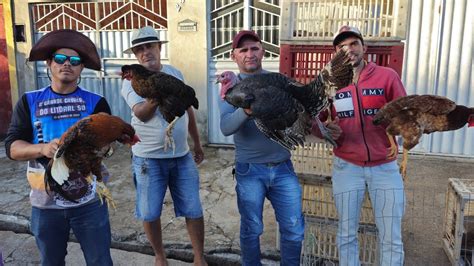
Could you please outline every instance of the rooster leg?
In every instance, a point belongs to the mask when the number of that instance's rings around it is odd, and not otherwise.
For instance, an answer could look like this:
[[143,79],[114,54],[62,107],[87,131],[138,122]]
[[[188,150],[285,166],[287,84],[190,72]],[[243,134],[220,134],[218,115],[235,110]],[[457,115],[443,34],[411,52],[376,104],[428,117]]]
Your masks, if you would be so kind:
[[400,165],[400,172],[402,176],[404,182],[406,183],[408,180],[408,178],[406,172],[407,168],[408,154],[408,150],[404,148],[403,151],[402,161]]
[[389,152],[387,156],[387,159],[392,159],[396,158],[397,154],[397,145],[396,145],[392,135],[390,135],[387,131],[386,133],[389,140],[390,144]]
[[171,147],[173,151],[173,155],[175,152],[175,145],[174,140],[172,136],[173,130],[176,123],[179,118],[180,117],[175,117],[173,121],[169,123],[169,124],[166,129],[165,134],[164,150],[166,151],[168,147]]
[[101,203],[103,203],[102,198],[105,198],[107,205],[110,209],[111,206],[113,209],[116,209],[116,205],[114,200],[113,199],[110,191],[102,181],[97,181],[96,184],[96,193],[98,194],[99,198],[101,201]]
[[[106,202],[108,207],[113,207],[111,208],[116,209],[116,205],[114,200],[113,199],[110,191],[102,181],[96,181],[96,192],[98,195],[101,204],[103,204],[103,200],[104,198]],[[94,182],[90,174],[86,179],[89,184],[91,184]]]
[[336,142],[331,136],[328,130],[320,120],[317,116],[315,119],[317,123],[319,129],[322,135],[326,141],[330,143],[333,147],[337,147],[337,143]]
[[327,121],[330,122],[332,121],[331,107],[329,107],[327,108],[328,114]]

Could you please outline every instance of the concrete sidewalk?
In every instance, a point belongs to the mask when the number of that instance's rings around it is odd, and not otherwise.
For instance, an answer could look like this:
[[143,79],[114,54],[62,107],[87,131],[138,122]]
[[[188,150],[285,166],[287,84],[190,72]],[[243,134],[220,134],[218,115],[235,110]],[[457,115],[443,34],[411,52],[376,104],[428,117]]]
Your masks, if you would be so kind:
[[[0,250],[3,256],[5,266],[12,265],[40,265],[40,256],[36,246],[34,237],[28,234],[19,234],[7,231],[0,231]],[[112,249],[111,251],[112,259],[115,265],[129,266],[134,265],[154,265],[154,256],[147,255],[136,252],[130,252],[117,249]],[[66,265],[77,266],[86,265],[80,246],[76,243],[69,243],[66,258]],[[170,266],[181,266],[192,265],[192,263],[187,263],[180,261],[170,259],[168,262]]]
[[[234,157],[234,149],[227,149],[205,148],[205,159],[199,167],[201,184],[201,198],[203,203],[205,226],[205,245],[206,259],[210,265],[239,265],[240,258],[239,235],[239,215],[235,195],[235,182],[231,173]],[[116,210],[110,210],[110,221],[112,229],[112,248],[144,254],[154,255],[145,235],[141,222],[136,220],[134,216],[135,206],[135,190],[132,179],[130,166],[131,164],[130,151],[125,145],[117,148],[115,154],[105,162],[111,174],[108,185],[116,203]],[[31,214],[31,206],[29,202],[29,188],[26,178],[26,163],[8,160],[2,152],[4,144],[0,142],[0,212],[0,230],[10,231],[24,234],[29,232],[29,218]],[[192,250],[186,228],[184,218],[176,218],[171,198],[167,192],[161,217],[163,232],[163,238],[168,258],[192,262]],[[264,263],[268,265],[276,265],[280,255],[276,249],[276,227],[273,210],[268,202],[265,206],[265,232],[261,239],[263,257],[267,259]],[[4,255],[4,260],[9,258]]]

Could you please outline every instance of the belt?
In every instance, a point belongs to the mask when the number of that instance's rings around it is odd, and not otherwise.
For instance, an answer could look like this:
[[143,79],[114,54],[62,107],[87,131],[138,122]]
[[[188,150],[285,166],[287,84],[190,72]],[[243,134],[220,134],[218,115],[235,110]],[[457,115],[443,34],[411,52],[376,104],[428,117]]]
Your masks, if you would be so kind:
[[264,166],[269,167],[274,167],[284,162],[284,161],[282,162],[276,162],[262,163]]

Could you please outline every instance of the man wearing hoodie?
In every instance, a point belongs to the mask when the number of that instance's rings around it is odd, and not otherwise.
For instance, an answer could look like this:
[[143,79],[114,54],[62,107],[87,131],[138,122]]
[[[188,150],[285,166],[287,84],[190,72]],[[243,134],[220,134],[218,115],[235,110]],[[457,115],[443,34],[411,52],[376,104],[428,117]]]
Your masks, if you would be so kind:
[[[335,36],[333,42],[336,52],[346,46],[350,51],[355,71],[353,83],[337,92],[332,106],[332,119],[328,120],[327,125],[338,144],[334,149],[333,174],[332,178],[333,186],[333,193],[339,220],[337,239],[340,261],[340,265],[359,265],[358,228],[361,207],[367,187],[374,212],[379,235],[380,265],[403,265],[404,255],[401,231],[401,224],[404,211],[404,185],[397,165],[396,158],[388,159],[390,145],[384,128],[372,124],[373,117],[383,105],[399,97],[407,95],[403,85],[395,70],[364,61],[364,55],[367,50],[362,35],[357,28],[349,26],[342,26]],[[313,127],[313,134],[319,135],[316,123]]]

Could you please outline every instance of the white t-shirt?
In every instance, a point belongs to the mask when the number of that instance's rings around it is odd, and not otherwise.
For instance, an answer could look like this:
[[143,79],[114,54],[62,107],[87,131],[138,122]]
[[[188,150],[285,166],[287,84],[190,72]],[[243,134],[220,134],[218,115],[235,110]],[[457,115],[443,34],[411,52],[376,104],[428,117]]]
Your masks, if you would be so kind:
[[[189,151],[189,146],[187,140],[189,118],[187,112],[181,117],[177,121],[173,130],[173,137],[175,145],[175,152],[169,146],[165,152],[164,150],[165,132],[166,128],[169,124],[163,117],[162,113],[157,109],[154,116],[146,122],[143,122],[135,116],[132,110],[132,116],[131,123],[141,141],[132,146],[132,153],[140,157],[153,158],[175,158],[185,156]],[[129,106],[133,111],[133,107],[137,104],[146,101],[136,94],[131,85],[131,82],[127,80],[123,80],[122,85],[121,94]],[[184,81],[182,73],[175,68],[169,65],[162,65],[162,72],[166,73]]]

